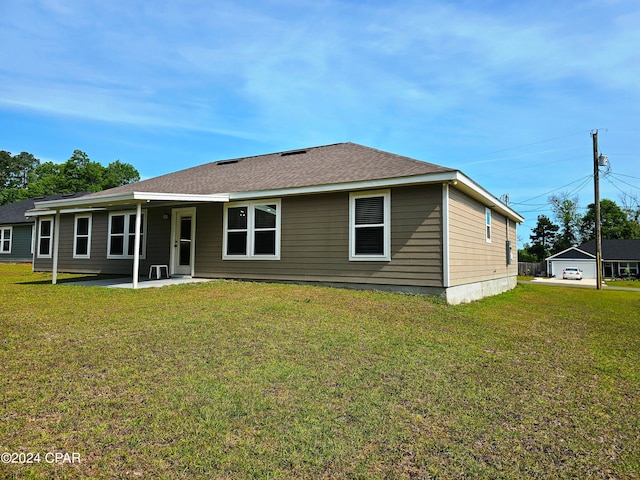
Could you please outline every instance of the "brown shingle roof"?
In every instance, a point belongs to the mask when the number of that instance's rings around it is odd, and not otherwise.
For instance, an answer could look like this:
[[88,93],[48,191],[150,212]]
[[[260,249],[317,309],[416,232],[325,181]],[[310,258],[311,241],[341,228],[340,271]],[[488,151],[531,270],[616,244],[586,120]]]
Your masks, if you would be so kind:
[[151,192],[197,194],[207,194],[256,191],[344,183],[454,171],[448,168],[352,143],[341,143],[298,150],[213,162],[97,193],[91,196],[131,192]]

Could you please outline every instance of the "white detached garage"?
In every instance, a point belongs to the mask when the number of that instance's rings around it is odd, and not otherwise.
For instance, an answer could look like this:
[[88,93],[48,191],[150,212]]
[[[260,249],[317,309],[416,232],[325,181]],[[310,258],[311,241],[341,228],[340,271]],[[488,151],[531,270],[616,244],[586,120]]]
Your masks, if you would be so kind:
[[561,278],[563,269],[567,267],[575,267],[583,271],[583,278],[596,279],[596,260],[595,255],[575,247],[571,247],[546,259],[547,265],[547,270],[550,276]]

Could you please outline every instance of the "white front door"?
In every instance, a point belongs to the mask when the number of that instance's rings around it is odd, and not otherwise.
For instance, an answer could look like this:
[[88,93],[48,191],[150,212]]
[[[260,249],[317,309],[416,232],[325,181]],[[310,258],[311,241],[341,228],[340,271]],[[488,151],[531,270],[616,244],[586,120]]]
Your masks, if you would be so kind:
[[172,220],[172,250],[171,255],[172,269],[172,273],[178,275],[188,275],[193,276],[194,272],[195,240],[195,208],[173,209]]

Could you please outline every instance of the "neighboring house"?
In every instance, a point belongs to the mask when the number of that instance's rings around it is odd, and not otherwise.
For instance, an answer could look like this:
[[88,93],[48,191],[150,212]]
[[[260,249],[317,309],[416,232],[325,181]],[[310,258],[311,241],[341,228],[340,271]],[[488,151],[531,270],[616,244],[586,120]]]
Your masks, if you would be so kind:
[[[640,251],[640,239],[632,240],[618,240],[602,239],[602,274],[604,278],[615,278],[629,276],[639,277]],[[547,258],[548,270],[551,276],[561,277],[563,269],[569,266],[580,268],[583,272],[583,278],[596,278],[596,250],[595,239],[576,247],[572,247]]]
[[34,208],[35,201],[48,201],[73,198],[84,194],[57,194],[24,200],[11,204],[0,206],[0,262],[11,263],[31,262],[33,257],[34,245],[34,227],[35,223],[33,218],[24,216],[26,212]]
[[167,264],[171,275],[286,282],[306,282],[357,288],[373,288],[443,296],[453,304],[505,291],[516,286],[517,264],[515,260],[516,226],[524,218],[459,171],[351,143],[338,144],[215,162],[74,199],[38,202],[30,214],[38,218],[38,250],[33,261],[35,271],[54,271],[54,283],[58,271],[133,275],[134,288],[140,275],[146,275],[151,265]]

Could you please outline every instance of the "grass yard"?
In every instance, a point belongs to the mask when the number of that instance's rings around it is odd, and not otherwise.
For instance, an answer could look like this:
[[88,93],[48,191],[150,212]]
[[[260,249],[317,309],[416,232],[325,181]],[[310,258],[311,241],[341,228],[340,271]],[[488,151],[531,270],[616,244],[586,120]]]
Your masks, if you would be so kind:
[[640,478],[640,292],[605,291],[523,284],[510,293],[455,308],[425,297],[302,286],[219,281],[136,291],[46,284],[49,274],[33,274],[28,266],[0,265],[0,368],[2,387],[0,406],[0,452],[14,452],[16,462],[39,453],[36,463],[0,463],[0,478],[59,478],[282,479],[297,478],[391,479],[468,478]]
[[636,288],[640,289],[640,281],[634,280],[607,280],[606,283],[609,286],[613,287]]

